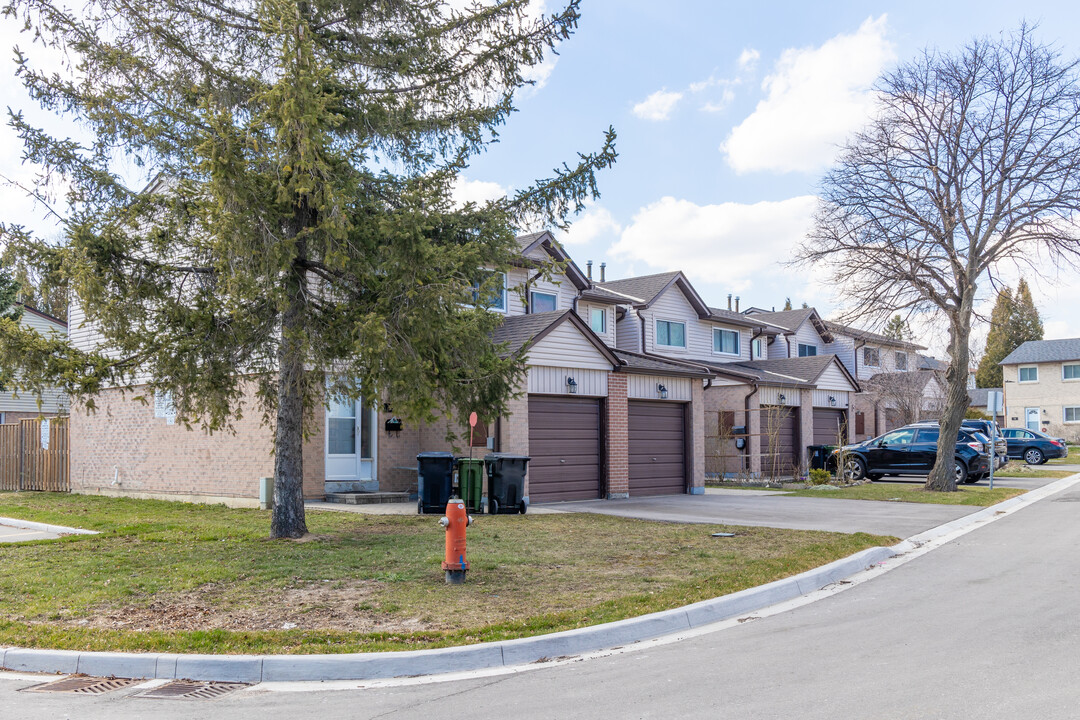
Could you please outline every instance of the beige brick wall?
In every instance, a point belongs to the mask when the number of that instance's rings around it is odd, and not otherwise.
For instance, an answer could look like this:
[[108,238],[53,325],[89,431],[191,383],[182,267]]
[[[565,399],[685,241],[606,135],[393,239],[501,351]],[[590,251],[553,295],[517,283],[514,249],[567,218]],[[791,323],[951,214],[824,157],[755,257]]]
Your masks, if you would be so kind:
[[25,420],[31,420],[39,418],[48,418],[57,417],[58,413],[54,412],[46,412],[42,413],[36,412],[19,412],[3,411],[0,415],[2,415],[2,420],[3,424],[15,424]]
[[1020,383],[1018,379],[1018,367],[1031,367],[1029,364],[1003,366],[1005,405],[1005,427],[1026,427],[1026,408],[1037,408],[1039,412],[1039,426],[1042,431],[1075,442],[1080,442],[1080,423],[1064,422],[1064,411],[1065,407],[1080,407],[1080,380],[1063,380],[1062,362],[1032,364],[1038,368],[1038,381]]
[[[233,498],[258,499],[258,478],[272,476],[274,471],[272,430],[262,424],[262,413],[256,406],[253,394],[249,392],[243,402],[243,417],[234,421],[233,431],[206,432],[199,429],[188,430],[181,424],[169,425],[164,418],[155,418],[152,403],[144,404],[134,398],[140,391],[105,390],[96,399],[97,412],[88,414],[83,406],[73,407],[70,423],[70,465],[72,492],[94,494],[117,494],[197,500],[215,500]],[[319,420],[304,445],[304,492],[306,497],[321,497],[323,493],[323,429]]]
[[[760,472],[760,438],[755,434],[760,424],[757,412],[745,412],[745,398],[752,388],[748,385],[715,385],[703,390],[701,421],[704,429],[702,453],[703,475],[743,474],[751,470],[752,460],[757,460],[756,472]],[[735,438],[723,437],[720,431],[720,418],[722,412],[734,412],[734,426],[747,426],[750,433],[745,451],[737,450]],[[757,409],[756,393],[751,399],[753,411]]]
[[623,373],[610,373],[608,377],[608,396],[606,400],[606,436],[605,441],[607,478],[606,479],[606,494],[609,499],[625,498],[629,496],[629,465],[628,388],[629,378]]
[[690,474],[690,485],[691,493],[703,493],[705,478],[705,440],[704,433],[705,413],[704,390],[702,381],[698,379],[692,379],[692,392],[691,405],[689,409],[690,417],[691,444],[692,452]]

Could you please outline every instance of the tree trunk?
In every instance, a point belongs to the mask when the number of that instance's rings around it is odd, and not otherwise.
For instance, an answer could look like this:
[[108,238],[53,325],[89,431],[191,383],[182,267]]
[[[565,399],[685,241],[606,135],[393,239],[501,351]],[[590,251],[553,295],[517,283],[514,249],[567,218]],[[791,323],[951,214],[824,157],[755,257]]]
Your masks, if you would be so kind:
[[941,416],[937,458],[925,486],[926,490],[943,491],[956,491],[955,462],[955,446],[960,428],[970,402],[967,387],[967,379],[969,368],[969,343],[974,292],[973,287],[963,296],[959,309],[950,313],[950,364],[946,374],[947,387],[945,409]]
[[271,529],[271,538],[299,538],[307,533],[303,493],[303,411],[304,363],[302,334],[304,330],[304,299],[306,292],[306,275],[300,264],[305,255],[304,241],[297,241],[297,260],[286,282],[289,296],[288,305],[281,317],[281,340],[278,352],[278,397],[276,423],[274,501]]

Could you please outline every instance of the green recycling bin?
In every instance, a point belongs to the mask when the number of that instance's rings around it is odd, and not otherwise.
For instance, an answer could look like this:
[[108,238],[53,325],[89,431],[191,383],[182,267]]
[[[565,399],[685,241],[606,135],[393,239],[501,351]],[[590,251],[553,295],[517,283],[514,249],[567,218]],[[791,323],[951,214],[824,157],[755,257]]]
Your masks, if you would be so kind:
[[464,457],[459,457],[457,461],[458,479],[461,498],[465,501],[467,509],[471,512],[478,513],[482,512],[481,500],[482,494],[483,470],[483,460]]

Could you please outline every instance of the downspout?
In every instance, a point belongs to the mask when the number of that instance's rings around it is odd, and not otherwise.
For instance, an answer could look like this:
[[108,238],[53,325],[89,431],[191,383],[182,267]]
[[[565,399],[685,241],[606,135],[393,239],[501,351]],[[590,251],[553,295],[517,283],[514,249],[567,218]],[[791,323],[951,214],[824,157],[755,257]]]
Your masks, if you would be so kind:
[[645,347],[645,343],[646,321],[645,317],[639,312],[639,317],[641,321],[640,353],[645,354],[646,352]]
[[750,451],[750,440],[751,436],[750,429],[750,399],[759,391],[759,386],[755,383],[752,390],[744,397],[744,411],[745,425],[747,432],[747,441],[745,445],[744,455],[746,456],[745,465],[745,470],[748,476],[750,471],[750,465],[749,461]]

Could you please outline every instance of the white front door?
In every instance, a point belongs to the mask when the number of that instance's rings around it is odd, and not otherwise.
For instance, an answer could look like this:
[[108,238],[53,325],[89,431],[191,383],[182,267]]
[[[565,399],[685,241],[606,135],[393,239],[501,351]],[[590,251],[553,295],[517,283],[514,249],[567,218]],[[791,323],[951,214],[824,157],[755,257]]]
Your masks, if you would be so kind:
[[365,409],[362,401],[332,400],[326,416],[326,433],[325,456],[326,480],[334,482],[362,482],[375,480],[376,436],[374,430],[375,411]]
[[1039,415],[1039,408],[1025,408],[1025,426],[1030,430],[1036,431],[1040,430]]

